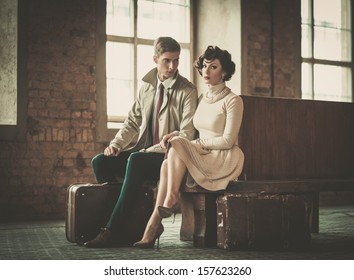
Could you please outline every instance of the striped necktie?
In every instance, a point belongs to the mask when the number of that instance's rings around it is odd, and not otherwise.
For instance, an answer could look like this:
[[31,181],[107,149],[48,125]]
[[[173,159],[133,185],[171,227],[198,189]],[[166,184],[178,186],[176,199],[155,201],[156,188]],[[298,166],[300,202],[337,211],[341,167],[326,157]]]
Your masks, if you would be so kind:
[[160,142],[159,135],[159,113],[161,108],[162,102],[163,104],[164,91],[164,87],[162,83],[161,83],[159,87],[159,96],[156,107],[155,114],[155,122],[154,139],[154,144],[156,144]]

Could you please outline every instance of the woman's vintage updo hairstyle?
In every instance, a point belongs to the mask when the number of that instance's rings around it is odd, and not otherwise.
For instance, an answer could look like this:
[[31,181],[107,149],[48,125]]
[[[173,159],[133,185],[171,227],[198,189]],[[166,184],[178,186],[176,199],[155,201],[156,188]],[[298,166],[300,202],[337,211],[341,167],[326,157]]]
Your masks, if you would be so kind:
[[229,81],[234,73],[235,73],[235,63],[231,60],[231,55],[228,51],[220,49],[219,47],[215,46],[208,46],[204,53],[195,61],[194,66],[198,71],[201,76],[204,62],[204,60],[209,61],[211,61],[215,59],[219,59],[220,62],[224,73],[223,78],[224,81]]

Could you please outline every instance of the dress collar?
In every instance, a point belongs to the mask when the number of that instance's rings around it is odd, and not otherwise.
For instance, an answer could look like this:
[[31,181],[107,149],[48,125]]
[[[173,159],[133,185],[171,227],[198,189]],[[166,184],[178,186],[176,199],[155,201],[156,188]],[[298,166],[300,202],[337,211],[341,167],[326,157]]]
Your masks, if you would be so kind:
[[212,86],[208,87],[208,89],[207,93],[209,96],[218,94],[219,93],[223,90],[226,86],[225,82]]
[[219,84],[218,85],[212,86],[209,87],[207,92],[204,95],[204,99],[206,103],[214,103],[220,100],[230,93],[231,90],[226,86],[225,82]]

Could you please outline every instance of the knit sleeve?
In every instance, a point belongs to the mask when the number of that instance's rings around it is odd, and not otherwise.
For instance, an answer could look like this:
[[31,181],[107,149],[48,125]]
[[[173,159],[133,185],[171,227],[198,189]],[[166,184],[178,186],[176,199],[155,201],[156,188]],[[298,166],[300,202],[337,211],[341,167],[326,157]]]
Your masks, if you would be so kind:
[[199,142],[204,148],[211,149],[229,149],[233,147],[237,142],[243,115],[243,102],[240,96],[235,95],[231,98],[228,98],[223,105],[223,109],[225,116],[225,120],[224,131],[222,135],[212,138],[204,139],[200,139]]

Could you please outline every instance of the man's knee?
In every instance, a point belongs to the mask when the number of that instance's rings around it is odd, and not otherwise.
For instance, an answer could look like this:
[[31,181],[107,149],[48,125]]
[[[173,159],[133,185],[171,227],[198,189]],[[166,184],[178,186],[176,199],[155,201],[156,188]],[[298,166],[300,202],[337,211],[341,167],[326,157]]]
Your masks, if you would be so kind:
[[134,152],[129,156],[128,161],[129,165],[136,165],[142,162],[140,161],[145,158],[144,155],[146,153],[138,152]]
[[101,165],[103,165],[101,164],[105,161],[105,157],[103,153],[96,155],[93,159],[92,157],[91,164],[92,168],[94,168],[94,169]]

